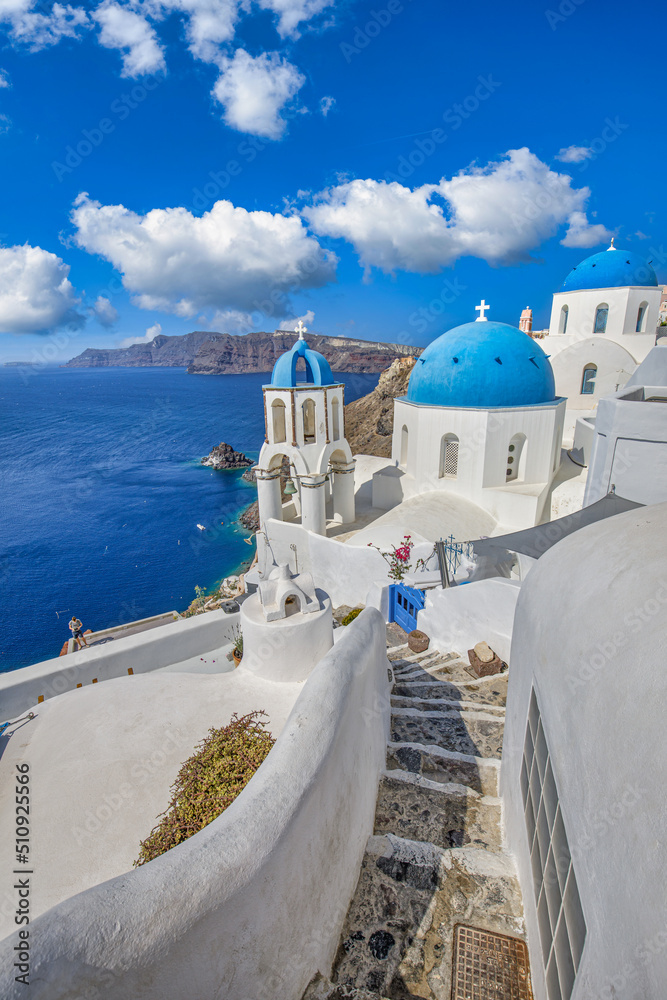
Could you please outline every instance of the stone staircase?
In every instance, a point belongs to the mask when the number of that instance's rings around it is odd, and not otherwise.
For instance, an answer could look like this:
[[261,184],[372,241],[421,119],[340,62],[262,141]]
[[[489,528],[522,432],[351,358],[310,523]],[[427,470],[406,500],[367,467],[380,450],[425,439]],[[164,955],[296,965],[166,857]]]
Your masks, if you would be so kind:
[[405,644],[388,649],[393,672],[391,740],[387,748],[387,767],[379,785],[374,833],[368,841],[356,890],[347,914],[331,980],[318,975],[305,992],[303,1000],[411,1000],[418,997],[450,1000],[452,993],[452,959],[454,927],[461,922],[489,931],[523,938],[523,911],[520,891],[512,859],[503,852],[498,784],[507,688],[507,673],[477,680],[466,669],[468,665],[456,654],[412,653]]

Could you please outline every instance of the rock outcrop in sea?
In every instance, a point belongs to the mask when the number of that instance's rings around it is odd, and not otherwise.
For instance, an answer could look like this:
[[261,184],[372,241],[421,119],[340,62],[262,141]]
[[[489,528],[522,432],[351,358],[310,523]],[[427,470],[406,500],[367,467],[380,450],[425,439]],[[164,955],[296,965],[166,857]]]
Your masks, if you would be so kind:
[[222,442],[219,445],[215,446],[209,454],[201,459],[201,464],[218,470],[230,470],[249,467],[254,464],[252,460],[242,453],[237,451],[229,444]]

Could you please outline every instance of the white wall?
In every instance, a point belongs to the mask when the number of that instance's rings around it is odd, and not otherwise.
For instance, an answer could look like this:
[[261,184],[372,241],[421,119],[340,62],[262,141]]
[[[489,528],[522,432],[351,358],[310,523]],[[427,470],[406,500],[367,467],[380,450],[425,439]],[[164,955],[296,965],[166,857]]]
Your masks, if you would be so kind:
[[[335,955],[342,924],[355,888],[367,838],[372,833],[378,781],[384,766],[389,724],[388,679],[384,620],[371,608],[358,617],[309,677],[288,721],[266,761],[232,805],[201,832],[144,867],[93,888],[54,907],[31,924],[31,1000],[71,1000],[85,996],[104,996],[105,1000],[157,1000],[189,997],[217,1000],[298,1000],[316,971],[328,972]],[[0,994],[8,1000],[23,997],[26,988],[14,980],[16,934],[0,944]]]
[[444,653],[455,651],[465,657],[467,653],[477,642],[486,641],[503,660],[509,661],[515,608],[521,585],[519,581],[501,578],[492,578],[445,589],[428,590],[425,607],[417,616],[417,627],[431,637],[431,644]]
[[100,646],[81,650],[65,657],[57,657],[7,673],[0,674],[0,701],[4,718],[17,717],[35,705],[41,695],[46,699],[74,689],[80,684],[89,684],[95,679],[100,682],[111,678],[125,676],[130,668],[137,674],[159,669],[214,650],[233,640],[234,627],[239,623],[239,613],[231,614],[218,610],[171,623]]
[[[498,521],[506,526],[527,527],[537,523],[541,517],[548,488],[559,464],[566,400],[559,399],[552,403],[526,407],[483,409],[416,405],[402,398],[395,401],[393,448],[393,459],[400,464],[402,427],[408,427],[409,444],[407,465],[401,467],[407,474],[399,480],[404,496],[436,490],[442,490],[467,499],[488,512]],[[441,439],[451,432],[460,438],[457,477],[439,477]],[[510,443],[516,434],[526,435],[521,464],[522,472],[518,478],[508,483],[506,477]]]
[[[613,484],[618,495],[646,504],[657,503],[667,499],[667,402],[644,402],[645,388],[637,386],[621,390],[599,402],[584,501],[585,506],[605,496]],[[665,388],[658,388],[658,393],[665,394]]]
[[667,929],[665,925],[665,790],[667,778],[664,749],[667,688],[664,654],[667,635],[667,503],[611,517],[568,536],[541,557],[522,586],[515,616],[501,775],[501,786],[509,847],[516,856],[522,888],[536,1000],[547,1000],[520,783],[520,774],[531,688],[535,688],[587,929],[586,943],[571,1000],[601,1000],[664,997],[667,980]]
[[[655,338],[661,294],[660,288],[650,287],[621,287],[582,290],[556,293],[553,298],[548,340],[542,343],[545,350],[559,350],[592,336],[598,337],[621,344],[632,356],[638,364],[655,344]],[[603,303],[607,303],[609,310],[605,334],[594,334],[596,308]],[[639,305],[643,302],[649,303],[644,323],[644,333],[635,330]],[[566,334],[558,334],[561,311],[565,304],[569,310]]]
[[[600,335],[574,342],[557,353],[550,359],[555,378],[557,394],[567,398],[567,410],[576,409],[588,410],[593,409],[600,397],[623,387],[636,368],[635,359],[625,347]],[[593,394],[581,394],[584,369],[589,364],[596,364],[597,370]]]
[[[292,571],[311,572],[316,585],[330,595],[333,606],[344,604],[354,605],[364,604],[370,587],[377,582],[387,582],[389,567],[378,551],[368,547],[356,547],[307,531],[300,525],[270,520],[264,525],[277,563],[288,563]],[[291,545],[296,545],[296,552],[292,549]]]

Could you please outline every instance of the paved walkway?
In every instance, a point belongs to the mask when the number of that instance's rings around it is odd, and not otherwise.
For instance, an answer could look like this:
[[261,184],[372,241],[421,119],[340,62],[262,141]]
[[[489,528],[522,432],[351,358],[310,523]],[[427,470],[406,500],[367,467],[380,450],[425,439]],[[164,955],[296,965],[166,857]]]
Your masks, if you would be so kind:
[[[457,654],[412,653],[405,644],[397,644],[396,626],[388,626],[388,654],[393,670],[391,742],[387,746],[387,766],[378,791],[374,833],[368,841],[357,888],[346,918],[331,981],[317,976],[306,992],[303,1000],[410,1000],[417,997],[450,1000],[452,993],[452,956],[455,925],[465,924],[524,939],[522,900],[513,862],[503,848],[498,784],[507,688],[507,674],[475,680]],[[503,1000],[504,992],[488,995]]]

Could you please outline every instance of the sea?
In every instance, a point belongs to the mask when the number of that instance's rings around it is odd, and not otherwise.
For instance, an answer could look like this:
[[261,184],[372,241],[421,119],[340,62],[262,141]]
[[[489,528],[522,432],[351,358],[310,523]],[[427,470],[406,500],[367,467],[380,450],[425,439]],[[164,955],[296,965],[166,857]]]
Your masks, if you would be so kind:
[[[270,378],[265,374],[202,376],[187,374],[185,368],[77,368],[26,366],[0,367],[0,673],[57,656],[69,635],[68,622],[74,614],[93,631],[172,610],[183,611],[195,597],[195,585],[209,589],[225,577],[243,569],[254,557],[254,541],[238,522],[239,513],[256,499],[256,488],[242,479],[242,471],[215,471],[201,465],[201,458],[223,440],[256,461],[264,436],[262,386]],[[378,382],[378,374],[336,374],[346,387],[346,403],[371,391]]]

